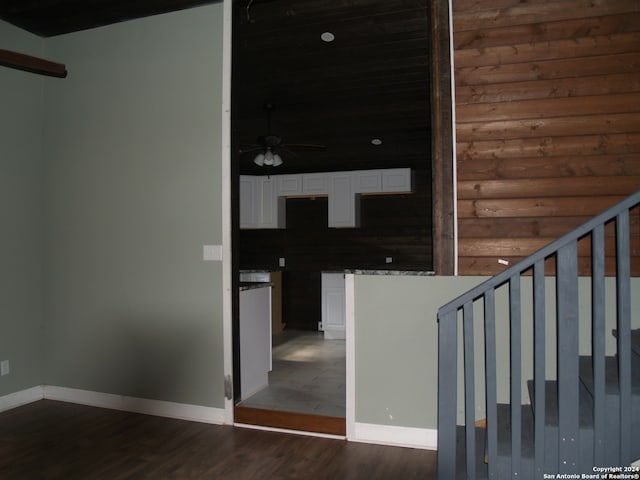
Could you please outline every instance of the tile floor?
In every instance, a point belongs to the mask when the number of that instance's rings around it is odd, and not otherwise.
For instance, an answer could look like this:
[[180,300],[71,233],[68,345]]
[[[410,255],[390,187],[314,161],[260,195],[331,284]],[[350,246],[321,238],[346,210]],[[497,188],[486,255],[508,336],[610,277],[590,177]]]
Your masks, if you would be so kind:
[[281,334],[273,337],[273,369],[269,374],[269,386],[239,404],[243,406],[321,415],[344,417],[346,408],[346,377],[345,340],[325,340],[321,332],[286,331]]

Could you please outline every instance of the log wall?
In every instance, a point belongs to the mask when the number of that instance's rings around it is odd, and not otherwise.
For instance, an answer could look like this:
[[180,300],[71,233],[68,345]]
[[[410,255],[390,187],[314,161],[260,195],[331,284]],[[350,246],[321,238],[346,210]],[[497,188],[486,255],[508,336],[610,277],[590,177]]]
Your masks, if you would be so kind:
[[[494,274],[506,268],[505,261],[512,264],[597,214],[640,188],[640,2],[636,0],[453,0],[453,20],[458,228],[458,266],[460,275]],[[640,272],[639,217],[633,214],[632,270],[636,276]],[[581,273],[589,273],[587,238],[582,246]],[[611,245],[606,255],[613,258],[616,249]]]

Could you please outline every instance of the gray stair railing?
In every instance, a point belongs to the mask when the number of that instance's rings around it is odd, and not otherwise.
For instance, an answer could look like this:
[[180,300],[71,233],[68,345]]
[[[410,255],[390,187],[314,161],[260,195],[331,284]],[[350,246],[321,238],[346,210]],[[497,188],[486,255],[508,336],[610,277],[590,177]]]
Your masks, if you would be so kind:
[[[578,241],[586,236],[591,238],[591,350],[593,374],[593,465],[604,465],[605,432],[605,322],[605,224],[615,222],[615,241],[616,313],[619,402],[619,467],[631,463],[631,373],[630,210],[640,204],[639,191],[518,263],[482,283],[441,307],[438,311],[439,348],[438,401],[438,447],[437,478],[441,480],[486,478],[498,479],[498,414],[496,361],[496,292],[501,286],[508,290],[510,428],[510,466],[506,478],[543,478],[543,473],[576,473],[579,451],[579,364]],[[533,368],[533,391],[531,400],[535,407],[533,423],[533,459],[528,466],[534,470],[523,476],[522,441],[522,349],[521,279],[526,275],[532,278]],[[556,349],[558,397],[558,420],[557,471],[545,472],[545,439],[546,371],[545,358],[549,347],[545,339],[550,332],[545,332],[545,311],[555,308],[557,326]],[[484,319],[484,378],[476,379],[474,338],[474,305],[480,301]],[[476,433],[476,399],[477,381],[484,382],[486,421],[484,449]],[[464,425],[459,426],[458,385],[459,321],[462,327],[461,339],[463,358],[462,364],[464,388]],[[546,305],[545,278],[554,274],[545,272],[545,262],[555,258],[555,305]]]

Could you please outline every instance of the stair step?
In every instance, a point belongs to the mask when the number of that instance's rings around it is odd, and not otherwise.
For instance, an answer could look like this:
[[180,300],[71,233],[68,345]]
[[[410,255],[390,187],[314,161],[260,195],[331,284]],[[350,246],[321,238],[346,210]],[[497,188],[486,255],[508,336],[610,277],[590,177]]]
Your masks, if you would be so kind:
[[[640,328],[638,329],[632,329],[631,332],[631,348],[634,353],[639,356],[640,356]],[[617,330],[613,328],[612,332],[613,336],[617,338]]]
[[[476,480],[486,480],[488,477],[488,470],[487,465],[484,460],[485,445],[486,437],[486,428],[473,427],[475,432],[476,450],[475,460],[476,476]],[[458,426],[456,432],[456,442],[457,446],[456,455],[456,480],[467,480],[466,461],[466,436],[464,426]]]
[[[549,426],[558,426],[558,382],[547,380],[545,383],[545,424]],[[580,382],[579,389],[579,424],[581,428],[593,428],[593,398],[590,393],[582,382]],[[535,415],[535,385],[533,379],[527,382],[532,407]]]
[[[497,404],[498,416],[498,451],[493,468],[497,475],[496,479],[511,479],[511,446],[511,425],[510,416],[511,410],[509,404]],[[522,420],[521,437],[522,448],[521,467],[518,478],[522,480],[534,480],[533,469],[533,417],[531,405],[521,405]],[[474,427],[476,442],[476,472],[478,480],[488,479],[488,466],[485,462],[486,428]],[[465,429],[461,426],[457,426],[457,463],[456,479],[466,479],[466,452]]]
[[[497,404],[498,422],[498,428],[497,433],[498,447],[496,471],[499,479],[503,478],[508,479],[512,478],[511,469],[511,454],[512,450],[511,437],[512,432],[511,423],[511,407],[507,404]],[[520,405],[522,419],[520,436],[521,442],[521,466],[518,478],[522,480],[533,480],[534,440],[534,422],[533,411],[530,405]]]
[[[619,391],[618,368],[617,357],[609,356],[605,358],[605,387],[607,395],[617,395]],[[579,370],[581,380],[590,393],[593,394],[594,388],[592,356],[581,356],[579,359]],[[640,356],[636,355],[631,355],[631,383],[633,396],[640,396]]]
[[[613,465],[619,463],[619,444],[620,406],[617,357],[605,357],[605,390],[604,407],[606,419],[604,436],[606,461]],[[635,459],[640,457],[640,355],[631,354],[631,417],[623,421],[631,423],[631,435],[632,457]],[[579,360],[580,378],[583,384],[592,397],[594,394],[594,384],[592,358],[587,356],[581,356]]]
[[[559,461],[559,436],[558,395],[558,381],[545,381],[545,457],[544,461],[545,471],[558,471]],[[579,429],[577,433],[578,447],[578,463],[576,468],[582,471],[589,471],[594,464],[593,447],[593,399],[586,387],[580,382],[579,389]],[[532,380],[527,382],[535,418],[536,407],[535,400],[535,386]]]

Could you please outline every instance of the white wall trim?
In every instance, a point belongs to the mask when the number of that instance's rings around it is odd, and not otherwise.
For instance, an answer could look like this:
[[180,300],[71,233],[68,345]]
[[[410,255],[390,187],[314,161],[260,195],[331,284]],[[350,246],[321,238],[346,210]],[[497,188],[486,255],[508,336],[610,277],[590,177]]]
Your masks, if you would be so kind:
[[[223,260],[222,264],[223,308],[223,370],[225,378],[233,383],[233,347],[232,324],[232,246],[231,187],[231,99],[232,25],[232,0],[223,0],[223,46],[222,69],[222,118],[221,127],[222,197],[221,202]],[[225,423],[232,424],[234,420],[234,403],[233,398],[225,398]]]
[[346,370],[346,420],[346,430],[347,438],[351,439],[356,436],[355,425],[355,389],[356,385],[355,376],[355,274],[345,274],[345,326]]
[[458,232],[457,181],[457,135],[456,126],[457,122],[456,117],[455,77],[455,63],[454,59],[455,51],[453,40],[454,29],[453,28],[453,8],[452,6],[453,0],[448,0],[449,37],[450,62],[451,102],[451,118],[452,140],[452,148],[453,194],[454,198],[453,202],[454,242],[454,276],[458,275],[459,260],[458,253]]
[[350,441],[395,446],[433,450],[437,450],[437,429],[431,429],[382,425],[377,424],[357,423],[354,425],[355,433],[354,437],[349,439]]
[[16,392],[0,397],[0,412],[6,411],[30,403],[44,399],[44,391],[42,386],[37,386],[31,388]]
[[[66,402],[96,407],[212,424],[226,424],[226,409],[147,399],[55,386],[37,386],[0,397],[0,413],[23,405],[44,399]],[[348,433],[347,437],[348,441],[433,450],[437,450],[437,430],[362,423],[356,423],[352,418],[351,422],[347,421]],[[327,438],[344,439],[345,437],[333,435],[240,424],[235,424],[236,427]]]
[[257,430],[273,432],[315,437],[341,440],[345,440],[345,436],[313,432],[289,429],[277,428],[273,427],[249,424],[239,423],[234,423],[234,427]]
[[110,409],[157,416],[214,424],[225,424],[225,409],[147,399],[61,387],[51,386],[44,386],[44,399],[60,401]]

